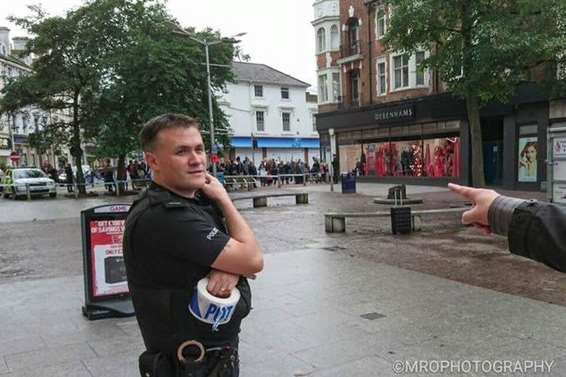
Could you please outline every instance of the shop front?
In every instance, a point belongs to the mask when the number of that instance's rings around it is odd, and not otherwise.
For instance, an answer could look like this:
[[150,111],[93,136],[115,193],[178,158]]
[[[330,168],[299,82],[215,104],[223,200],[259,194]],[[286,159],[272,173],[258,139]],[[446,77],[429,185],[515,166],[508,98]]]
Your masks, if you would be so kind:
[[[335,149],[341,173],[354,172],[364,179],[381,182],[441,185],[451,182],[471,185],[471,146],[465,101],[447,94],[439,94],[361,108],[356,110],[321,113],[317,114],[317,127],[320,134],[321,148],[326,160],[330,160],[331,133],[335,133]],[[539,87],[531,84],[521,86],[514,97],[507,103],[487,103],[480,110],[484,172],[487,185],[510,189],[534,191],[542,190],[546,187],[547,171],[547,130],[557,125],[566,124],[566,100],[550,100]]]
[[258,165],[260,161],[272,159],[283,161],[296,161],[301,160],[305,162],[312,162],[312,157],[319,158],[320,152],[320,144],[319,139],[311,138],[306,138],[260,137],[254,136],[253,138],[249,137],[233,137],[231,140],[231,149],[229,154],[229,158],[234,159],[239,156],[241,160],[247,157]]
[[333,127],[336,136],[336,149],[341,173],[353,172],[362,179],[392,182],[435,184],[445,184],[449,182],[467,183],[467,177],[465,160],[469,152],[467,145],[468,136],[467,123],[464,119],[465,110],[460,103],[446,96],[435,96],[435,98],[421,98],[417,100],[370,108],[326,118],[324,113],[317,121],[321,134],[321,148],[325,151],[329,150],[330,137],[324,132]]

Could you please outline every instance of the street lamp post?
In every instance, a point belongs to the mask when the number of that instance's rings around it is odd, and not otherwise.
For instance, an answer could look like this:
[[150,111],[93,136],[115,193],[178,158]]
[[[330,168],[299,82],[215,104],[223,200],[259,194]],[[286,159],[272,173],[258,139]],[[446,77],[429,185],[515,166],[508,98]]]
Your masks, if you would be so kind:
[[[212,92],[210,68],[209,47],[210,46],[222,43],[237,43],[238,41],[233,39],[244,35],[247,33],[239,33],[229,38],[225,38],[218,40],[208,41],[210,40],[201,40],[194,37],[189,33],[175,25],[174,33],[180,35],[187,37],[193,41],[203,45],[205,50],[207,76],[208,98],[210,135],[211,159],[213,170],[213,175],[216,176],[217,170],[215,162],[212,162],[212,155],[216,149],[215,136],[214,120],[212,98]],[[225,65],[214,64],[214,66],[223,66]],[[228,68],[232,66],[224,66]]]
[[[200,40],[199,42],[205,46],[206,66],[207,74],[208,96],[209,115],[210,129],[211,155],[211,159],[213,171],[213,176],[216,177],[217,173],[216,163],[212,161],[212,156],[216,148],[215,143],[214,121],[213,114],[212,98],[211,81],[210,69],[209,54],[209,45],[206,40],[203,44]],[[192,38],[190,39],[197,40]]]

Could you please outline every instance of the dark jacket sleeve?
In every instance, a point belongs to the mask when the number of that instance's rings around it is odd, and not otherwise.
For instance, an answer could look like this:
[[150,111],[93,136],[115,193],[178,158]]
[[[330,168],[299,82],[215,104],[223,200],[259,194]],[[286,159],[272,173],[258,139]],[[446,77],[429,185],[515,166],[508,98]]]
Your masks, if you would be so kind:
[[509,242],[509,248],[512,253],[532,259],[543,263],[553,268],[562,272],[566,272],[566,211],[558,206],[550,203],[543,203],[531,200],[521,204],[514,210],[508,234]]

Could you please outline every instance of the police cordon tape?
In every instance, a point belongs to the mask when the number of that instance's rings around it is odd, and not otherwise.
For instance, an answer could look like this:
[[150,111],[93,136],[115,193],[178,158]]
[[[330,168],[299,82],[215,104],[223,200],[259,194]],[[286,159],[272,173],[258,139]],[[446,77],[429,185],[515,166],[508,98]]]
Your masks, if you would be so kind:
[[[309,183],[328,183],[328,174],[324,180],[320,173],[308,173],[303,174],[256,175],[227,175],[223,176],[225,186],[232,187],[236,187],[249,189],[257,187],[262,184],[275,184],[279,187],[288,184],[302,184],[305,186]],[[148,186],[152,179],[143,179],[114,180],[107,182],[101,181],[80,183],[74,182],[73,183],[61,182],[55,183],[55,187],[70,189],[69,193],[74,193],[76,198],[80,195],[78,187],[92,188],[103,187],[110,191],[114,191],[118,197],[125,191],[129,191],[130,184],[133,190],[142,189]],[[53,185],[41,184],[25,184],[0,184],[1,192],[6,194],[5,188],[9,188],[11,196],[16,192],[16,196],[25,196],[29,199],[32,195],[49,193],[41,189],[48,187],[53,187]],[[297,182],[296,178],[302,177],[302,182]]]
[[240,291],[236,288],[233,288],[228,298],[221,298],[214,296],[208,292],[207,288],[209,280],[208,278],[202,278],[198,283],[189,306],[189,310],[192,315],[200,321],[211,324],[213,331],[217,331],[219,325],[224,324],[229,322],[241,297]]

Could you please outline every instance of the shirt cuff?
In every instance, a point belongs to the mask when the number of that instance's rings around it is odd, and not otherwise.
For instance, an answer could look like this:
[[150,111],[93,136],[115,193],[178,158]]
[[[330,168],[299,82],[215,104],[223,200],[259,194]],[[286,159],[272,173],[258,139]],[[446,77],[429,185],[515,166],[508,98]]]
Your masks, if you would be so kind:
[[498,196],[491,205],[488,212],[488,219],[490,228],[493,233],[505,236],[508,236],[509,228],[511,222],[514,210],[526,200],[503,196]]

